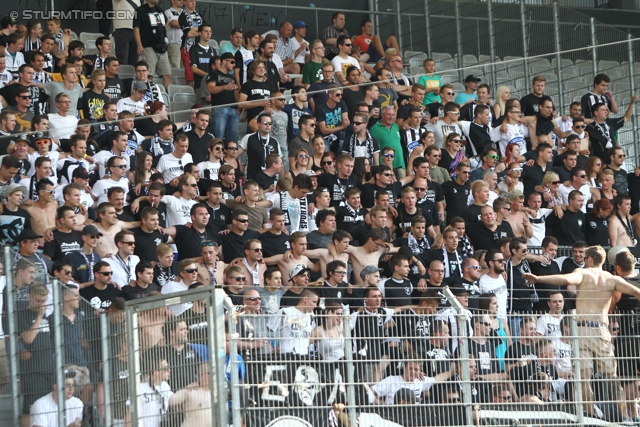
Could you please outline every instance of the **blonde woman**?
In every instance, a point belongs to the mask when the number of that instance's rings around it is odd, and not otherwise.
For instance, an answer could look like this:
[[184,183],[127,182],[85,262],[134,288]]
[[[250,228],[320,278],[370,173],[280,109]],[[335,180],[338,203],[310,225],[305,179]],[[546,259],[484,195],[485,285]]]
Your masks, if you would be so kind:
[[590,188],[592,195],[592,201],[594,202],[601,199],[606,199],[614,205],[613,199],[617,195],[617,191],[612,187],[615,183],[615,176],[613,170],[609,169],[603,169],[598,178],[598,180],[601,188],[595,187]]
[[502,116],[506,110],[505,105],[506,101],[510,98],[510,91],[509,87],[505,86],[499,86],[496,91],[496,96],[495,103],[493,107],[494,109],[495,117],[498,118]]
[[543,178],[542,185],[544,188],[544,192],[551,194],[551,199],[547,200],[543,194],[543,207],[550,208],[561,207],[563,203],[562,198],[558,191],[559,186],[561,183],[560,177],[557,173],[549,171],[550,172],[546,172]]
[[310,158],[308,151],[303,148],[296,151],[294,156],[295,160],[295,164],[292,166],[290,171],[285,174],[285,176],[292,180],[298,175],[306,172],[307,171]]

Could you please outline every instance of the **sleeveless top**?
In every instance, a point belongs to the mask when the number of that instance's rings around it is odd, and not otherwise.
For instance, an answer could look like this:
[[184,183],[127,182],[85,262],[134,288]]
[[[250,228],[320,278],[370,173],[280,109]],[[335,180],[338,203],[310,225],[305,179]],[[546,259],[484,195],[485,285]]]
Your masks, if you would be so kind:
[[606,197],[602,189],[600,188],[598,188],[598,190],[600,193],[601,200],[602,199],[610,200],[608,201],[612,203],[611,204],[615,206],[614,202],[614,198],[610,198]]
[[502,319],[498,317],[498,329],[495,331],[498,337],[498,343],[495,348],[496,357],[499,361],[500,367],[503,372],[504,370],[504,364],[505,364],[504,360],[505,354],[507,350],[507,335],[502,323]]
[[321,333],[323,337],[322,339],[318,341],[317,346],[318,352],[324,361],[336,361],[342,359],[344,356],[344,338],[340,330],[340,336],[336,338],[331,338],[327,337],[325,333],[324,328],[320,328]]
[[313,156],[311,156],[312,166],[312,170],[317,173],[319,170],[322,174],[323,170],[320,166],[316,165],[315,160]]

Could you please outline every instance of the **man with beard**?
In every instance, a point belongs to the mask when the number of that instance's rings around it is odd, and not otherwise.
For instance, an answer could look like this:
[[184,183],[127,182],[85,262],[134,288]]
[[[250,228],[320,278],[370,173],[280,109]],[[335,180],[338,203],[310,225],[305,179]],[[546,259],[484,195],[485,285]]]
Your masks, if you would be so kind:
[[449,277],[444,281],[450,286],[454,286],[463,287],[468,292],[468,307],[472,312],[476,312],[478,310],[479,302],[478,298],[481,294],[478,282],[481,276],[481,268],[478,262],[475,258],[470,257],[463,259],[461,269],[462,277],[455,275]]
[[504,318],[506,317],[507,309],[508,291],[506,283],[502,273],[505,272],[505,258],[499,250],[492,249],[486,253],[485,258],[489,271],[482,276],[479,280],[479,284],[481,293],[491,293],[496,296],[498,304],[498,316]]
[[97,311],[105,311],[108,309],[115,298],[122,297],[122,293],[111,280],[113,275],[111,265],[105,261],[98,261],[93,267],[95,279],[94,283],[80,290],[80,296],[91,304],[92,308]]

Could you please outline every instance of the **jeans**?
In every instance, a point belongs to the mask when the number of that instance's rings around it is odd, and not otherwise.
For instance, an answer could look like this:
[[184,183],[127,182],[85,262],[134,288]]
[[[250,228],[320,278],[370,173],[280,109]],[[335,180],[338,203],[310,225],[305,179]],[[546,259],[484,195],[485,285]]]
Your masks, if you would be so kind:
[[213,108],[211,112],[211,122],[215,137],[224,139],[227,141],[239,142],[238,139],[239,114],[235,108],[227,107],[222,107],[218,108]]
[[134,65],[138,61],[137,46],[132,29],[116,29],[113,34],[115,43],[116,55],[121,66],[124,64]]

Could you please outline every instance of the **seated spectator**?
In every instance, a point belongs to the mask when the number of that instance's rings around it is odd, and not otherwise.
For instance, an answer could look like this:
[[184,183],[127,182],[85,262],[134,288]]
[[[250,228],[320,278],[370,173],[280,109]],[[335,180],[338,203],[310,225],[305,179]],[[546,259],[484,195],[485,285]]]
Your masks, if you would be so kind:
[[153,283],[154,276],[153,265],[149,262],[144,261],[137,264],[135,268],[136,280],[127,285],[122,288],[122,293],[125,300],[130,300],[147,297],[152,291],[160,292],[161,288],[157,284]]
[[[30,409],[30,426],[39,427],[53,427],[58,425],[58,413],[59,409],[58,402],[58,393],[57,378],[52,380],[52,391],[34,402]],[[71,421],[67,426],[74,427],[80,427],[83,417],[83,413],[84,403],[73,395],[76,389],[75,376],[75,372],[69,372],[65,371],[64,380],[64,394],[65,402],[64,407],[66,419]]]
[[364,19],[360,22],[361,34],[353,38],[353,44],[359,47],[362,53],[361,60],[364,62],[376,62],[384,56],[386,50],[390,48],[395,48],[398,52],[400,49],[396,37],[392,35],[386,38],[385,42],[383,43],[379,35],[372,36],[373,28],[372,20]]
[[346,20],[344,12],[335,12],[332,16],[332,25],[327,27],[323,30],[321,39],[326,47],[326,52],[325,57],[330,60],[337,55],[339,50],[337,44],[338,37],[343,36],[349,36],[348,31],[344,28]]
[[[180,280],[170,282],[162,286],[161,294],[168,294],[178,292],[186,291],[191,284],[197,281],[197,276],[198,270],[197,263],[190,259],[185,259],[180,261],[178,267]],[[186,303],[182,304],[178,304],[168,308],[175,316],[178,316],[191,307],[193,303]]]

